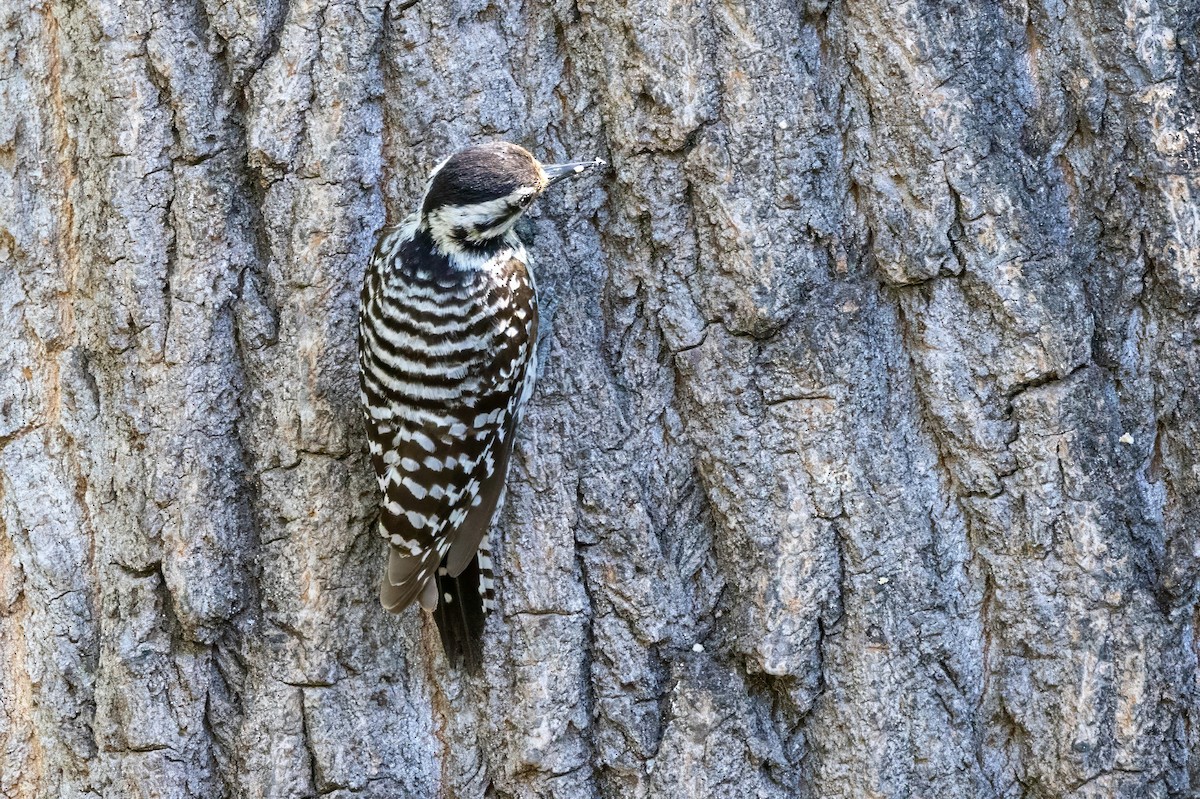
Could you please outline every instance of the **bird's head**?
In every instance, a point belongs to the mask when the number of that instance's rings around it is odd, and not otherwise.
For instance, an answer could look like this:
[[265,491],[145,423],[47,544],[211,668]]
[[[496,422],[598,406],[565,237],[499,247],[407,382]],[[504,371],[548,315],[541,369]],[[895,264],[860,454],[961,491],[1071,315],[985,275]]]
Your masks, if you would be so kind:
[[546,165],[542,165],[525,149],[507,142],[496,142],[468,147],[453,154],[436,167],[429,180],[420,211],[420,225],[427,230],[440,249],[449,253],[485,250],[501,242],[536,198],[550,186],[562,179],[582,174],[604,165],[602,160]]

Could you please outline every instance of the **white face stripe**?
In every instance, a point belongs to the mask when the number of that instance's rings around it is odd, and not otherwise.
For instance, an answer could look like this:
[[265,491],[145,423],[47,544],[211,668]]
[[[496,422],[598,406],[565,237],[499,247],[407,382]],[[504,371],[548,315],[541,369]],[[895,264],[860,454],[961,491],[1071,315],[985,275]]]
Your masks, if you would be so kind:
[[427,224],[435,240],[439,241],[450,238],[456,228],[466,232],[469,238],[481,227],[491,227],[499,220],[504,220],[512,213],[508,196],[496,200],[464,206],[447,206],[441,207],[426,215]]
[[504,197],[485,202],[462,206],[447,206],[439,207],[423,217],[422,223],[441,251],[457,258],[460,268],[479,268],[479,263],[469,248],[463,246],[462,238],[469,242],[480,242],[486,239],[506,238],[528,206],[529,202],[541,192],[538,187],[522,186]]
[[436,209],[426,216],[430,230],[436,239],[445,238],[455,227],[464,230],[468,238],[476,241],[501,235],[511,228],[524,210],[520,201],[532,199],[539,192],[535,187],[520,187],[504,197],[485,202],[462,206],[445,206]]

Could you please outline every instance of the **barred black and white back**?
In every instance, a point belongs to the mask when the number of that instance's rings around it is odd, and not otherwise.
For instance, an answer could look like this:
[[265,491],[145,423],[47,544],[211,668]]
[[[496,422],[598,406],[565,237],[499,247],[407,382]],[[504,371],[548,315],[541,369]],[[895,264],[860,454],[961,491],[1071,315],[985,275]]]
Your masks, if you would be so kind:
[[469,148],[442,162],[431,177],[419,211],[381,235],[364,280],[359,317],[360,386],[371,458],[381,488],[380,531],[389,541],[389,562],[380,592],[381,604],[398,613],[415,600],[435,614],[447,654],[476,668],[485,613],[494,606],[492,564],[488,530],[501,504],[518,422],[534,386],[538,316],[536,289],[525,249],[511,228],[533,199],[558,178],[583,172],[591,163],[544,167],[518,146],[500,143]]

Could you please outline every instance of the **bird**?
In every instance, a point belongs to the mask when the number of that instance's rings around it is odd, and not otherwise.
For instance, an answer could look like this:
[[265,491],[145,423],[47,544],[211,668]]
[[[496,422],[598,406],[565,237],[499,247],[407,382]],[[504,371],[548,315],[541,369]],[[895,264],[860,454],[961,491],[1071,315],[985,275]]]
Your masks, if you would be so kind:
[[522,412],[534,389],[539,316],[536,284],[526,249],[513,228],[535,199],[560,181],[592,172],[606,165],[601,159],[542,165],[525,148],[503,141],[472,145],[454,153],[433,168],[416,212],[380,232],[364,276],[358,318],[360,392],[369,457],[381,491],[377,528],[388,544],[388,562],[378,597],[384,609],[399,614],[414,602],[433,613],[444,649],[451,662],[479,672],[485,615],[495,608],[493,564],[489,530],[504,501],[506,477]]

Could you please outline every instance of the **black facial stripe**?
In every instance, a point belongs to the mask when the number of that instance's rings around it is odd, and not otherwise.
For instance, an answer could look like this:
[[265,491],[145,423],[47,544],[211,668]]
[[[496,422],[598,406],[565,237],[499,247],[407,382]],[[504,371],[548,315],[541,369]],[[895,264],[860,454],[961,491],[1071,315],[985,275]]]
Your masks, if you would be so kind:
[[484,239],[468,238],[468,234],[479,234],[477,230],[468,230],[462,227],[454,227],[451,232],[451,237],[460,248],[475,255],[488,255],[493,254],[506,245],[502,237],[496,237]]

